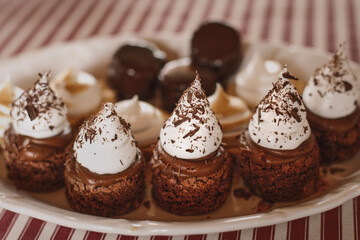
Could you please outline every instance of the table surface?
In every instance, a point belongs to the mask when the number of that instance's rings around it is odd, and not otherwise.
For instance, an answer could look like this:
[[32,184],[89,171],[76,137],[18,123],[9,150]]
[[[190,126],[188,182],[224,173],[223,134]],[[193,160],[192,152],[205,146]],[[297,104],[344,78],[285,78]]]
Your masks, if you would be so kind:
[[[0,0],[0,60],[31,50],[55,43],[87,38],[99,35],[114,35],[124,32],[139,33],[143,35],[167,32],[178,34],[191,33],[202,22],[208,20],[218,20],[227,22],[236,28],[247,41],[261,41],[310,46],[333,53],[339,43],[345,41],[348,45],[348,53],[351,60],[360,63],[360,0],[352,0],[217,0],[90,0]],[[241,230],[232,232],[200,235],[135,237],[101,233],[69,228],[22,215],[0,208],[0,238],[9,239],[173,239],[359,239],[360,219],[360,196],[328,211],[288,222],[258,228]]]

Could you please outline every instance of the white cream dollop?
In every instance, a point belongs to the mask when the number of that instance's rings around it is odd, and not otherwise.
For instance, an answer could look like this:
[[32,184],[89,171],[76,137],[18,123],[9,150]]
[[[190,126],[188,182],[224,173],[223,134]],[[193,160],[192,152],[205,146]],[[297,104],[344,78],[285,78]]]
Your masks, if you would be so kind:
[[314,114],[324,118],[334,119],[344,117],[354,112],[359,103],[357,102],[359,95],[358,83],[354,75],[351,71],[347,57],[345,54],[345,47],[342,43],[339,48],[330,61],[315,71],[314,75],[311,76],[303,92],[302,96],[306,107]]
[[277,77],[282,70],[282,66],[279,62],[271,60],[264,60],[260,54],[255,52],[252,56],[249,62],[243,70],[238,73],[235,77],[235,88],[236,94],[246,101],[251,107],[255,107],[260,101],[267,93],[272,87],[272,83],[276,81]]
[[115,109],[118,115],[123,118],[126,122],[130,123],[132,132],[134,136],[138,141],[139,146],[142,147],[148,146],[151,144],[156,143],[158,137],[162,126],[166,118],[165,114],[155,107],[148,103],[143,101],[139,101],[138,95],[134,95],[132,99],[123,100],[116,103],[115,105]]
[[85,121],[81,128],[75,141],[73,147],[75,154],[76,161],[92,172],[99,174],[113,174],[121,172],[127,169],[134,162],[135,162],[138,150],[130,129],[127,123],[122,118],[117,115],[113,103],[106,103],[96,115]]
[[171,116],[165,123],[160,132],[160,143],[164,150],[170,155],[178,158],[195,160],[199,158],[207,156],[218,149],[222,140],[222,131],[219,122],[210,106],[209,102],[202,88],[199,75],[197,74],[195,79],[189,88],[185,90]]
[[67,119],[67,109],[63,101],[50,89],[48,80],[49,76],[49,72],[45,72],[32,88],[25,92],[17,99],[13,103],[13,109],[11,110],[12,122],[13,127],[16,133],[19,134],[35,138],[49,138],[57,135],[61,133],[68,134],[71,130],[70,125]]
[[276,150],[288,150],[295,149],[310,137],[311,133],[310,127],[306,117],[306,109],[295,87],[290,83],[289,79],[294,79],[288,72],[286,66],[273,87],[261,101],[257,107],[255,112],[250,121],[249,126],[249,135],[254,142],[263,147]]
[[81,115],[88,114],[92,112],[100,106],[102,98],[101,87],[95,77],[90,74],[86,72],[69,68],[57,74],[50,82],[50,86],[55,92],[58,96],[62,98],[66,105],[68,109],[68,115]]
[[251,112],[246,104],[240,97],[228,95],[224,90],[218,82],[216,85],[216,89],[213,95],[209,96],[208,99],[209,100],[211,109],[214,111],[216,116],[220,122],[222,128],[225,135],[234,131],[240,130],[245,127],[248,123],[251,116]]
[[10,80],[10,77],[7,77],[4,81],[0,83],[0,138],[2,138],[6,129],[8,128],[11,122],[11,118],[10,114],[11,110],[11,103],[21,95],[23,91],[22,89],[13,85]]

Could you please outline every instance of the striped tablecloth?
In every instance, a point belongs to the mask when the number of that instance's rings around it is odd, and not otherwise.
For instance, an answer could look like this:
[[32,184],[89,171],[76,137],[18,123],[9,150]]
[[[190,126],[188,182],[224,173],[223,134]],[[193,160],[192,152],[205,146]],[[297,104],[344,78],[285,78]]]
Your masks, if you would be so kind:
[[[0,0],[0,60],[25,51],[42,47],[57,42],[88,38],[97,35],[113,35],[125,32],[140,33],[144,35],[164,32],[179,33],[190,33],[202,22],[208,20],[217,20],[226,21],[240,31],[247,41],[263,41],[310,46],[331,52],[335,50],[338,44],[345,40],[348,44],[349,57],[354,61],[360,62],[360,0],[217,0],[100,0]],[[101,233],[69,228],[22,215],[0,208],[0,238],[7,239],[169,239],[310,239],[360,239],[360,197],[357,197],[332,210],[292,221],[264,227],[224,233],[201,235],[135,237]]]

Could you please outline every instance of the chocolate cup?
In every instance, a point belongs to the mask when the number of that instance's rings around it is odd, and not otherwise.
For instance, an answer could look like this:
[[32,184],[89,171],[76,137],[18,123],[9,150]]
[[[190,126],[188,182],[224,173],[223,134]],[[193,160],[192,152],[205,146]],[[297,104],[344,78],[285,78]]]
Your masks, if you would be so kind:
[[354,156],[360,149],[360,110],[358,106],[355,111],[351,114],[345,117],[336,119],[328,119],[320,117],[311,112],[312,111],[307,110],[307,117],[312,130],[316,138],[320,148],[321,163],[330,164],[336,162],[343,162]]
[[175,107],[175,105],[183,93],[183,91],[187,89],[194,80],[196,71],[198,71],[201,76],[201,83],[204,90],[207,96],[213,94],[216,88],[216,75],[210,70],[202,67],[194,68],[191,64],[190,58],[183,58],[174,60],[167,63],[163,68],[159,74],[159,80],[162,98],[162,106],[165,111],[171,112]]
[[[320,179],[319,172],[319,166],[320,158],[318,145],[313,135],[295,150],[282,150],[284,151],[277,150],[265,149],[252,142],[246,130],[240,136],[240,146],[236,157],[236,161],[239,167],[239,172],[243,179],[246,186],[267,201],[281,202],[288,201],[295,201],[303,199],[313,194],[317,191]],[[298,156],[295,155],[298,151]]]
[[118,99],[125,99],[130,98],[137,94],[140,100],[146,100],[154,96],[158,73],[165,63],[166,61],[166,57],[165,53],[151,45],[136,45],[126,44],[119,48],[113,57],[108,70],[108,82],[110,86],[116,90]]
[[226,78],[238,68],[241,60],[241,40],[239,34],[234,28],[219,22],[209,22],[202,25],[195,31],[191,40],[191,56],[193,68],[204,67],[213,70],[216,74],[220,82],[225,85]]

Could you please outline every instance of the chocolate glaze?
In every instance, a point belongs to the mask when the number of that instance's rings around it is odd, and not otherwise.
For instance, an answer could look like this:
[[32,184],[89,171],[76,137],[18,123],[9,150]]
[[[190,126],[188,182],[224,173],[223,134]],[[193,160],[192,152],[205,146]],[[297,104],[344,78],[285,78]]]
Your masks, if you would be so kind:
[[183,65],[181,64],[172,68],[161,77],[159,78],[162,96],[162,103],[163,107],[166,111],[171,112],[174,108],[176,103],[181,96],[184,90],[188,88],[193,81],[195,77],[195,73],[197,70],[202,77],[202,86],[205,91],[207,96],[213,94],[216,88],[216,75],[211,70],[201,67],[197,69],[190,65]]
[[116,183],[122,180],[130,177],[136,175],[145,164],[145,160],[143,156],[139,151],[136,156],[136,160],[130,167],[123,171],[119,173],[113,174],[100,174],[94,173],[89,170],[76,161],[73,153],[71,158],[66,161],[65,165],[70,165],[70,167],[66,167],[67,175],[76,181],[81,182],[88,185],[99,186],[108,186]]
[[354,128],[354,127],[360,120],[360,109],[358,106],[353,113],[347,116],[340,118],[335,119],[331,119],[325,118],[318,116],[307,109],[307,118],[311,126],[321,130],[330,131],[338,133],[345,133],[349,131]]
[[[249,133],[246,129],[240,136],[239,140],[240,144],[240,148],[248,150],[248,154],[257,155],[251,158],[252,161],[256,161],[265,160],[269,164],[276,164],[276,165],[290,162],[295,161],[303,157],[311,152],[316,144],[316,140],[313,134],[309,135],[311,136],[299,146],[295,149],[291,150],[277,150],[265,148],[259,145],[252,141],[250,137]],[[259,155],[262,157],[257,157]]]
[[154,55],[153,50],[147,47],[134,45],[124,45],[116,52],[110,64],[108,72],[108,79],[109,85],[117,90],[118,98],[123,99],[130,98],[137,94],[141,100],[150,99],[154,94],[156,81],[158,73],[165,63],[165,59]]
[[229,157],[227,153],[223,148],[224,147],[219,147],[217,151],[205,157],[199,159],[193,160],[182,159],[172,156],[165,152],[159,143],[154,147],[154,153],[153,157],[151,161],[153,168],[158,168],[164,172],[168,171],[168,172],[177,176],[185,178],[190,177],[197,177],[208,176],[215,172],[223,165],[225,160]]
[[241,46],[240,37],[237,31],[231,27],[222,23],[216,22],[210,22],[200,26],[194,33],[191,42],[191,52],[192,62],[194,66],[201,66],[211,68],[217,73],[219,78],[222,78],[227,76],[236,70],[240,62],[240,50]]
[[[39,161],[46,160],[56,152],[60,149],[64,149],[72,140],[72,134],[71,132],[67,134],[61,133],[58,135],[50,138],[38,139],[26,136],[16,134],[12,126],[8,129],[9,133],[4,135],[4,140],[8,146],[15,144],[15,148],[18,149],[19,155],[19,159],[24,160],[35,161]],[[13,143],[9,137],[11,136],[15,136]]]

